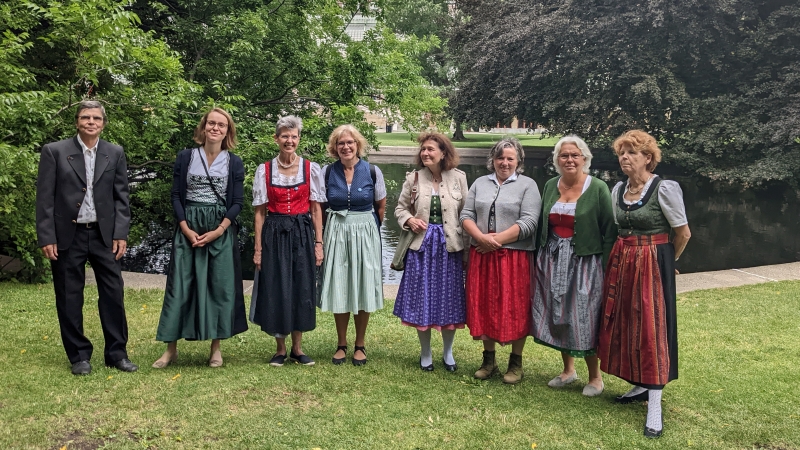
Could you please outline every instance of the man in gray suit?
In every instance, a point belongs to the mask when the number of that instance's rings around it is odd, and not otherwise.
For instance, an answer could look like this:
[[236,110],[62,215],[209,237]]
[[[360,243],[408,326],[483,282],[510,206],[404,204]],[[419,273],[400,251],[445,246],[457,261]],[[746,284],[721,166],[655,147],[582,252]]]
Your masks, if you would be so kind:
[[83,329],[83,314],[85,275],[85,263],[89,261],[95,274],[99,296],[98,307],[105,343],[105,365],[130,373],[139,368],[129,360],[126,349],[128,334],[124,303],[120,259],[125,252],[130,220],[126,158],[122,148],[98,138],[108,120],[102,103],[94,101],[84,101],[79,104],[76,115],[77,137],[47,144],[42,148],[38,172],[36,210],[38,244],[51,262],[57,310],[63,344],[75,375],[88,375],[91,371],[90,361],[93,348]]

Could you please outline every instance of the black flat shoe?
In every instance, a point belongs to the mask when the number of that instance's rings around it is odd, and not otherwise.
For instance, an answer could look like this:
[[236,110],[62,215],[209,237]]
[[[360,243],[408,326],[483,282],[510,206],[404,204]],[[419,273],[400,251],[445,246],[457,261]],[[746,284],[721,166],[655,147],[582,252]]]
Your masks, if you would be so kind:
[[635,402],[644,401],[649,401],[649,391],[645,391],[636,395],[627,397],[623,396],[616,396],[614,402],[620,404],[627,404]]
[[89,361],[83,360],[72,364],[71,370],[72,374],[77,375],[89,375],[92,369]]
[[422,371],[431,372],[434,370],[434,367],[432,363],[426,366],[422,366],[421,362],[421,358],[419,363]]
[[290,352],[290,358],[295,361],[302,365],[311,366],[315,364],[314,360],[308,356],[304,354],[299,355],[295,354],[292,350],[292,352]]
[[284,364],[287,357],[286,353],[281,355],[276,353],[277,354],[274,354],[269,362],[269,365],[275,367],[282,367]]
[[113,367],[121,371],[126,372],[135,372],[138,370],[138,366],[133,363],[127,358],[124,358],[106,366]]
[[645,420],[644,431],[643,433],[646,438],[653,439],[659,438],[662,435],[663,431],[663,413],[662,411],[661,419],[662,425],[662,429],[660,430],[655,430],[651,428],[647,427],[647,423]]
[[[352,360],[352,364],[355,366],[362,366],[366,364],[367,362],[365,350],[365,346],[354,346],[354,354]],[[362,353],[365,357],[365,359],[361,360],[359,360],[355,359],[355,353],[359,351],[363,352]]]
[[339,345],[341,346],[337,346],[337,353],[339,351],[338,350],[342,350],[345,354],[345,356],[341,358],[337,358],[333,357],[331,361],[332,361],[332,364],[336,365],[340,365],[346,361],[346,357],[348,346],[346,345]]
[[451,365],[446,363],[444,359],[442,359],[442,362],[446,371],[451,372],[451,373],[456,371],[457,369],[457,364],[453,364]]

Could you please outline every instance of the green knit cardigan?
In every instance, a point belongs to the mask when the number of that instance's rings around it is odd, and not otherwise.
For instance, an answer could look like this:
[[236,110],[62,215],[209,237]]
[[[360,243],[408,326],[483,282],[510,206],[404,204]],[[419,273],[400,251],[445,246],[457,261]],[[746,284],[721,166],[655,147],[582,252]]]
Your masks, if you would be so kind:
[[[577,256],[585,256],[602,254],[604,267],[606,264],[611,250],[618,235],[618,228],[614,220],[612,200],[608,186],[601,180],[595,177],[591,177],[590,185],[577,201],[576,210],[574,235],[571,243]],[[550,211],[560,196],[557,185],[560,176],[551,179],[545,184],[542,196],[542,202],[543,208],[539,218],[539,224],[537,228],[537,246],[541,248],[546,245],[549,225],[548,218]]]

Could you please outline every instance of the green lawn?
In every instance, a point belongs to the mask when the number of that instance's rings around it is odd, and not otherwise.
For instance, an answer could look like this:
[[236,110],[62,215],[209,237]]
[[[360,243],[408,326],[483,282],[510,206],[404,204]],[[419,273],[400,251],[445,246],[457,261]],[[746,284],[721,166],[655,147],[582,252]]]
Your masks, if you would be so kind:
[[[490,148],[495,143],[501,139],[505,135],[492,133],[465,133],[466,141],[458,141],[453,144],[458,148]],[[415,147],[417,134],[413,134],[405,132],[397,132],[393,133],[375,133],[381,145],[388,146],[410,146]],[[546,138],[542,139],[539,135],[514,135],[522,143],[524,147],[547,147],[552,148],[558,140],[558,138]],[[452,137],[452,133],[448,133],[448,137]]]
[[[627,390],[625,382],[606,376],[606,392],[598,398],[583,398],[581,381],[559,392],[545,386],[560,370],[560,355],[530,341],[524,354],[525,378],[518,386],[503,386],[499,377],[482,383],[470,377],[480,364],[481,345],[460,330],[454,351],[460,367],[456,374],[446,373],[439,363],[431,374],[418,370],[416,334],[392,316],[392,302],[373,317],[366,345],[370,363],[361,368],[329,364],[336,343],[332,315],[320,313],[318,329],[306,335],[304,349],[319,362],[313,367],[290,365],[274,369],[266,364],[274,349],[274,341],[255,328],[223,343],[224,368],[205,368],[209,343],[181,342],[179,364],[160,371],[148,367],[163,352],[163,345],[153,340],[163,293],[157,290],[127,290],[126,299],[130,331],[129,356],[143,368],[132,375],[102,367],[102,336],[97,317],[95,287],[87,288],[86,329],[96,347],[93,373],[85,378],[72,376],[61,345],[51,285],[0,284],[0,334],[4,349],[0,354],[0,448],[84,449],[311,448],[453,448],[566,449],[800,449],[800,400],[797,394],[800,353],[800,281],[685,293],[678,298],[681,378],[668,386],[664,394],[665,435],[654,442],[642,437],[645,404],[615,405],[612,398]],[[502,369],[507,361],[508,347],[498,351]],[[586,381],[586,366],[577,366],[582,380]],[[441,341],[437,339],[433,354],[440,355]]]

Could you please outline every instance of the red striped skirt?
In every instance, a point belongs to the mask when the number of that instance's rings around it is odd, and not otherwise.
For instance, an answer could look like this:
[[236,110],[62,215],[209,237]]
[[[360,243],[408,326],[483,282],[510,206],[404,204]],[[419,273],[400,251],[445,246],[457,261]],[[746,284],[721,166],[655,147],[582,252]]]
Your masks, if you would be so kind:
[[[601,370],[635,384],[653,387],[663,386],[671,379],[677,377],[677,360],[674,368],[675,376],[671,377],[670,364],[670,344],[667,330],[674,325],[674,318],[668,322],[662,270],[675,270],[670,267],[660,267],[657,246],[667,243],[670,247],[668,234],[619,237],[612,250],[607,268],[602,307],[603,314],[599,340],[598,355],[601,360]],[[674,354],[677,358],[677,347]]]
[[531,313],[530,288],[531,274],[530,270],[532,252],[504,248],[485,254],[479,254],[474,246],[470,250],[470,258],[466,283],[466,320],[472,336],[476,339],[489,339],[505,344],[526,337],[530,331]]

